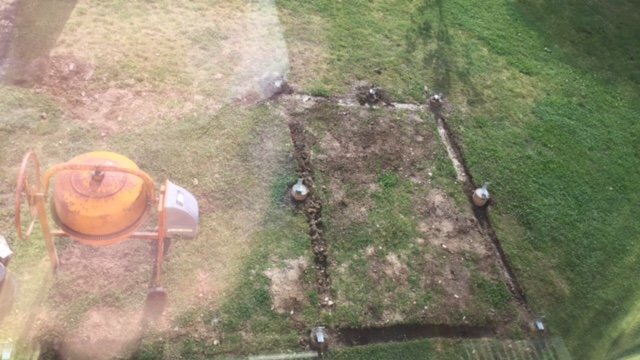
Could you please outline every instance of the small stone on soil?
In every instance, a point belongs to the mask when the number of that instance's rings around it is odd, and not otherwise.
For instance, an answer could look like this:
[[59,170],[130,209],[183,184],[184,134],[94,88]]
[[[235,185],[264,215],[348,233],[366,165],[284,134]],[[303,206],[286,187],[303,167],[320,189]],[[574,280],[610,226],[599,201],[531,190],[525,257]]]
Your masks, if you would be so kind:
[[370,246],[365,249],[365,252],[368,257],[375,256],[376,254],[375,248],[372,246]]

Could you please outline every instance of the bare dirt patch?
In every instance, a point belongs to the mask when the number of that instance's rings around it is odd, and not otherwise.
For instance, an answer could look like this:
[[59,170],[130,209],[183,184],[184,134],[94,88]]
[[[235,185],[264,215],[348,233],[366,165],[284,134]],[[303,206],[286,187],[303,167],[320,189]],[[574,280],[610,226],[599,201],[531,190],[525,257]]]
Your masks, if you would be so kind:
[[372,256],[368,264],[369,266],[369,275],[378,282],[381,282],[385,278],[390,280],[396,283],[398,287],[406,287],[409,273],[409,269],[405,263],[407,259],[401,259],[396,253],[391,253],[382,258]]
[[[193,105],[185,95],[170,89],[147,88],[132,79],[122,87],[108,82],[103,78],[95,78],[96,65],[71,54],[56,55],[39,57],[26,66],[23,75],[14,81],[19,84],[33,87],[36,92],[43,92],[55,98],[63,107],[70,117],[91,128],[95,126],[105,136],[135,129],[137,127],[152,124],[161,117],[172,116],[178,117],[192,109]],[[172,108],[167,105],[172,103],[182,105]]]
[[128,293],[133,292],[145,293],[150,281],[154,259],[151,244],[140,240],[129,240],[116,245],[97,248],[84,245],[74,242],[63,248],[59,248],[59,254],[61,265],[56,275],[56,280],[60,286],[56,286],[51,295],[51,301],[63,303],[75,297],[87,294],[98,297],[116,295],[120,292]]
[[443,311],[460,310],[467,308],[473,304],[474,290],[470,265],[493,278],[495,277],[495,259],[491,256],[490,245],[486,236],[481,230],[476,220],[470,212],[459,208],[451,197],[441,190],[433,188],[428,194],[425,200],[419,202],[419,212],[424,215],[418,225],[420,231],[422,235],[419,245],[423,248],[430,248],[436,250],[425,253],[423,269],[429,276],[425,278],[425,287],[438,289],[447,301],[447,305]]
[[[135,347],[141,335],[143,307],[146,293],[150,281],[153,261],[149,244],[141,241],[133,240],[109,247],[95,248],[76,243],[71,243],[58,247],[61,264],[56,276],[54,285],[47,301],[47,306],[39,309],[36,319],[33,337],[48,345],[60,354],[72,357],[104,359],[117,357]],[[125,299],[133,293],[140,294],[135,303]],[[75,303],[75,307],[67,306]]]
[[136,349],[141,335],[142,328],[140,314],[123,312],[122,310],[113,308],[95,308],[86,313],[78,328],[66,337],[59,352],[63,357],[72,358],[111,359],[121,357]]
[[308,265],[306,259],[302,258],[285,260],[286,267],[279,269],[272,268],[265,271],[265,274],[271,281],[269,288],[274,308],[277,313],[284,314],[293,311],[297,312],[302,307],[308,305],[308,298],[302,277],[307,270]]
[[351,184],[374,184],[376,175],[368,166],[375,159],[378,170],[393,169],[408,177],[416,177],[426,182],[427,178],[419,170],[424,159],[434,159],[433,155],[437,140],[425,126],[414,126],[424,121],[418,117],[407,117],[397,116],[398,112],[391,112],[387,115],[371,116],[371,110],[364,108],[335,108],[330,105],[321,105],[313,112],[319,115],[311,114],[326,131],[322,134],[314,133],[315,126],[310,128],[312,145],[319,145],[323,152],[316,154],[316,158],[332,177],[338,177]]
[[423,171],[426,164],[433,161],[437,140],[419,116],[392,111],[383,116],[368,108],[341,108],[326,102],[319,103],[300,112],[310,126],[306,126],[306,132],[309,139],[309,147],[314,150],[311,155],[313,162],[323,175],[323,186],[332,193],[327,202],[339,215],[335,214],[335,220],[346,225],[353,221],[361,223],[373,205],[369,196],[347,196],[346,191],[361,194],[370,194],[378,190],[377,178],[379,173],[390,170],[399,172],[403,176],[421,184],[429,184],[430,178],[427,171]]
[[406,282],[408,275],[409,270],[405,264],[401,262],[397,254],[392,253],[385,256],[386,262],[387,262],[383,268],[384,273],[388,276],[393,278],[401,283]]
[[419,229],[427,240],[434,246],[439,247],[450,253],[459,253],[463,251],[469,251],[483,257],[488,256],[490,251],[488,247],[489,245],[485,236],[478,225],[477,221],[470,211],[464,211],[455,204],[454,200],[441,190],[437,189],[432,189],[428,194],[426,201],[421,202],[420,212],[426,215],[419,224]]
[[87,89],[88,83],[93,77],[95,70],[95,65],[82,60],[71,54],[48,56],[42,56],[32,61],[25,67],[23,72],[20,77],[13,79],[15,83],[30,85],[45,88],[53,95],[63,95],[68,93],[81,92]]

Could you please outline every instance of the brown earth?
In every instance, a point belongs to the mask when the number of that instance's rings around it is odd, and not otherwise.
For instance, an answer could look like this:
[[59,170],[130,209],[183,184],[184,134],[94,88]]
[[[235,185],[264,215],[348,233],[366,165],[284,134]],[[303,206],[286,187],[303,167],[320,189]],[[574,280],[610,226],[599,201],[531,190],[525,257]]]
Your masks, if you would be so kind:
[[[303,126],[311,154],[311,160],[318,176],[315,181],[324,195],[325,213],[334,234],[358,224],[364,224],[375,205],[371,195],[379,190],[378,177],[380,173],[392,171],[420,187],[412,199],[419,237],[412,240],[417,250],[409,246],[403,250],[391,252],[371,246],[364,248],[362,254],[367,261],[367,273],[377,288],[370,291],[381,291],[391,283],[396,290],[384,294],[383,309],[372,309],[374,322],[380,324],[406,321],[417,316],[424,322],[468,324],[469,318],[460,314],[474,313],[477,302],[474,276],[500,281],[495,259],[490,251],[490,241],[468,208],[461,208],[443,191],[432,185],[435,171],[436,154],[440,151],[435,128],[414,112],[402,112],[394,109],[374,110],[363,107],[337,106],[329,101],[314,99],[287,105],[293,117]],[[329,250],[330,272],[348,277],[349,263],[336,264]],[[437,298],[433,306],[417,309],[418,298],[427,294],[434,294]],[[340,307],[342,302],[353,305],[348,295],[337,293],[336,306]],[[415,300],[402,311],[396,303],[402,297]],[[483,310],[476,310],[484,313],[470,316],[481,322],[488,317],[494,318],[495,313],[485,314]],[[412,275],[420,280],[420,290],[410,288],[409,279]],[[331,250],[331,238],[327,243]],[[355,304],[364,307],[368,304]]]
[[304,282],[302,277],[307,270],[308,265],[306,259],[302,258],[285,260],[286,267],[281,269],[273,268],[266,270],[265,274],[271,281],[269,289],[272,300],[274,311],[281,314],[298,312],[297,311],[308,304],[307,289],[305,289]]
[[111,359],[120,357],[135,350],[138,346],[143,327],[141,321],[140,313],[131,313],[115,308],[93,308],[84,315],[81,323],[77,329],[67,335],[59,351],[63,357],[69,358]]
[[[314,165],[323,176],[323,185],[332,194],[326,205],[334,208],[334,216],[339,226],[362,221],[372,206],[370,198],[366,196],[346,199],[344,189],[350,188],[357,192],[371,193],[379,189],[376,178],[380,172],[393,170],[419,184],[427,184],[431,181],[428,173],[421,170],[425,162],[433,162],[437,140],[422,119],[416,114],[408,113],[406,119],[400,120],[391,111],[389,116],[370,116],[371,110],[363,107],[349,108],[339,108],[334,105],[321,102],[301,111],[301,116],[307,118],[306,130],[310,148],[316,150],[311,154]],[[322,132],[315,129],[324,129]]]
[[105,247],[91,247],[76,242],[70,243],[66,246],[59,246],[58,251],[61,264],[56,274],[57,285],[49,296],[51,301],[62,304],[72,300],[68,297],[80,296],[88,294],[97,297],[116,295],[120,292],[126,293],[135,292],[145,293],[150,283],[154,261],[154,253],[150,243],[139,240],[128,240],[116,245]]
[[[55,98],[62,106],[71,118],[90,127],[97,127],[103,136],[132,130],[137,127],[152,124],[161,117],[172,116],[176,117],[189,111],[193,106],[186,95],[168,89],[148,88],[132,79],[125,83],[126,88],[114,87],[104,78],[95,78],[96,66],[72,54],[43,56],[36,59],[26,66],[21,79],[16,80],[17,83],[33,87],[36,92],[43,92]],[[170,110],[165,104],[173,101],[183,105],[179,108]]]
[[421,207],[418,211],[422,214],[426,215],[423,221],[419,222],[419,230],[424,234],[424,238],[432,245],[437,247],[441,247],[450,253],[459,253],[464,251],[468,251],[476,254],[484,258],[490,255],[489,245],[485,236],[481,231],[477,221],[470,212],[465,212],[458,208],[451,197],[439,189],[434,189],[429,192],[425,202],[420,203]]
[[[41,308],[36,318],[33,337],[45,345],[49,340],[55,343],[47,345],[61,355],[76,358],[108,359],[120,356],[135,348],[142,333],[142,325],[143,305],[152,274],[153,257],[150,244],[136,240],[130,240],[113,246],[96,248],[73,242],[57,246],[61,264],[56,274],[55,283],[49,295],[47,309]],[[139,293],[138,303],[123,303],[122,298],[132,293]],[[86,313],[65,307],[71,303],[88,308]]]

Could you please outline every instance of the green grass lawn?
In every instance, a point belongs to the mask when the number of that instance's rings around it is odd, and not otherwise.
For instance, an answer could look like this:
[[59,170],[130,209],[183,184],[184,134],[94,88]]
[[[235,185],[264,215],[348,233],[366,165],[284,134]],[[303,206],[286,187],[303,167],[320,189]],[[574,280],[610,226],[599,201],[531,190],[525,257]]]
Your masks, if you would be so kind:
[[[37,151],[46,167],[97,148],[125,153],[158,181],[169,178],[193,191],[202,202],[201,235],[196,241],[175,243],[165,280],[172,296],[168,329],[178,328],[174,343],[166,340],[173,330],[146,334],[138,358],[202,357],[295,349],[299,335],[320,318],[314,305],[318,295],[309,289],[309,305],[296,317],[271,312],[267,269],[286,267],[284,260],[309,257],[304,218],[278,201],[287,184],[294,180],[292,165],[285,162],[290,148],[285,120],[268,105],[248,109],[229,102],[262,72],[290,65],[290,78],[301,90],[319,95],[346,94],[359,79],[382,85],[396,100],[421,102],[423,85],[445,94],[453,108],[449,121],[476,183],[489,181],[494,200],[490,216],[535,312],[544,316],[553,334],[562,336],[575,359],[632,358],[640,352],[640,286],[636,272],[640,259],[639,235],[640,115],[640,6],[629,0],[615,2],[519,0],[428,0],[276,1],[290,59],[281,58],[284,45],[267,30],[243,37],[247,29],[278,29],[270,3],[193,1],[187,2],[63,2],[50,22],[38,22],[49,10],[22,1],[18,13],[23,20],[19,38],[28,45],[11,49],[13,56],[29,61],[47,52],[80,65],[96,65],[92,80],[37,90],[0,85],[0,154],[2,203],[0,233],[11,234],[14,179],[22,155],[29,147]],[[9,235],[16,254],[11,267],[22,286],[15,312],[4,321],[0,336],[17,338],[36,304],[81,320],[87,303],[72,303],[66,308],[44,300],[52,286],[62,286],[49,278],[45,249],[36,232],[31,242],[18,242]],[[413,190],[411,183],[393,181],[393,174],[380,171],[377,207],[395,212],[395,219],[372,211],[370,221],[383,221],[384,230],[413,236],[414,223],[407,219],[403,190]],[[331,355],[337,358],[412,357],[439,352],[437,343],[430,341],[344,350]],[[141,301],[138,293],[129,293],[115,303],[132,307]],[[478,281],[491,303],[495,286]],[[456,358],[456,351],[443,344],[443,358]],[[104,112],[99,103],[112,106],[115,112]],[[363,230],[355,238],[373,235]],[[99,305],[110,306],[109,301],[95,300]],[[210,345],[224,333],[219,345]]]
[[[637,351],[640,320],[637,315],[640,298],[640,285],[637,280],[639,225],[635,219],[639,209],[637,180],[640,170],[640,148],[638,144],[640,107],[638,99],[640,14],[638,5],[626,0],[614,3],[568,1],[560,4],[544,1],[485,1],[480,4],[468,1],[318,1],[301,5],[294,1],[277,2],[288,13],[321,19],[315,29],[326,39],[329,69],[320,76],[323,88],[343,93],[354,80],[363,79],[383,85],[398,99],[419,101],[422,84],[445,93],[456,109],[449,119],[476,182],[490,181],[495,201],[491,212],[498,234],[536,312],[545,315],[552,332],[563,336],[576,359],[614,357]],[[288,29],[291,41],[297,40],[294,30]],[[296,25],[285,16],[284,24]]]

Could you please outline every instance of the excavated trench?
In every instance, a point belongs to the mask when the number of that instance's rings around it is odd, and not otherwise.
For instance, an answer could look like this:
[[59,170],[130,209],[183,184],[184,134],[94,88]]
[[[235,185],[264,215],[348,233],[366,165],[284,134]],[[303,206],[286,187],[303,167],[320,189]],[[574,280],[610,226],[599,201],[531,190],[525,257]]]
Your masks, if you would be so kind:
[[[474,215],[491,240],[495,252],[500,261],[499,264],[506,280],[507,285],[510,291],[519,304],[524,308],[532,318],[533,314],[528,304],[526,296],[504,251],[489,218],[487,210],[488,206],[480,207],[474,206],[471,199],[471,194],[477,186],[474,182],[463,155],[461,148],[452,134],[451,128],[440,111],[431,111],[437,123],[438,132],[456,172],[457,180],[462,183],[464,191],[468,196]],[[296,155],[299,166],[303,174],[312,170],[309,155],[304,142],[304,126],[298,122],[293,127],[298,129],[295,135],[290,121],[292,136],[297,153],[301,151],[307,151],[306,155]],[[404,103],[393,103],[393,109],[421,112],[431,110],[428,105]],[[310,100],[319,101],[327,101],[328,99],[298,93],[287,96],[296,101],[306,102]],[[336,105],[346,107],[360,107],[361,105],[349,98],[335,98],[328,101],[335,101]],[[326,242],[323,237],[319,242],[325,251],[323,255],[323,260],[326,264]],[[320,217],[320,212],[318,212],[316,222]],[[313,180],[309,175],[310,185]],[[319,201],[317,205],[322,210]],[[297,145],[296,141],[303,141]],[[300,151],[297,146],[301,146]]]
[[[308,222],[312,249],[315,259],[316,277],[318,293],[324,301],[320,304],[325,311],[331,303],[325,301],[331,297],[330,279],[328,271],[327,244],[324,234],[324,227],[322,221],[322,203],[316,193],[310,154],[306,140],[304,123],[296,119],[289,119],[289,127],[294,148],[294,156],[298,165],[299,173],[310,190],[310,194],[305,203],[304,208]],[[457,338],[472,339],[496,336],[497,331],[496,327],[486,326],[454,325],[444,324],[398,324],[384,327],[354,328],[342,328],[329,330],[334,338],[332,343],[347,346],[414,340],[429,338]],[[455,168],[458,180],[462,183],[464,191],[469,195],[469,200],[476,218],[490,238],[510,292],[531,318],[533,317],[524,292],[519,283],[488,217],[487,207],[477,207],[472,204],[470,195],[476,187],[463,156],[463,152],[456,141],[446,120],[437,110],[433,112],[441,139]],[[286,97],[300,102],[315,101],[335,101],[337,106],[350,107],[359,107],[360,105],[348,99],[335,99],[317,98],[303,94],[293,94]],[[420,112],[429,110],[429,106],[413,104],[394,103],[396,109]]]
[[330,279],[328,271],[327,248],[327,244],[324,234],[324,226],[322,220],[322,203],[317,194],[313,174],[313,170],[310,153],[307,147],[304,124],[297,120],[290,119],[288,123],[292,140],[294,147],[294,157],[298,165],[299,175],[303,180],[304,184],[309,188],[310,192],[305,201],[304,208],[305,213],[309,226],[309,235],[311,239],[311,245],[314,256],[314,263],[316,271],[316,276],[317,290],[321,300],[321,305],[323,308],[331,306]]
[[456,339],[460,338],[471,339],[490,337],[495,336],[496,332],[494,328],[486,326],[456,325],[441,324],[409,324],[405,325],[394,325],[382,327],[358,328],[344,328],[336,330],[335,341],[339,344],[347,346],[353,346],[379,343],[408,341],[429,338],[451,338]]
[[465,192],[468,196],[473,212],[481,227],[485,230],[489,237],[494,248],[495,252],[500,260],[500,265],[504,274],[508,288],[520,305],[524,307],[531,316],[533,314],[528,304],[527,298],[503,249],[488,215],[488,205],[481,207],[474,206],[470,195],[479,186],[474,183],[473,178],[464,159],[462,150],[452,134],[452,132],[445,118],[437,112],[433,112],[442,140],[447,148],[452,161],[457,171],[460,167],[464,175],[457,178],[462,181],[463,187]]
[[[294,157],[298,166],[299,175],[310,189],[310,193],[305,201],[304,208],[309,226],[309,232],[315,265],[317,290],[322,300],[320,305],[325,311],[331,307],[331,287],[328,269],[327,244],[324,234],[324,226],[322,220],[322,203],[317,195],[313,173],[313,168],[305,134],[305,126],[300,120],[290,119],[288,123],[294,148]],[[428,338],[461,338],[472,339],[495,336],[497,330],[493,327],[486,326],[437,324],[397,324],[392,326],[360,328],[351,327],[349,328],[329,329],[332,339],[332,345],[353,346],[380,343],[416,340]]]

